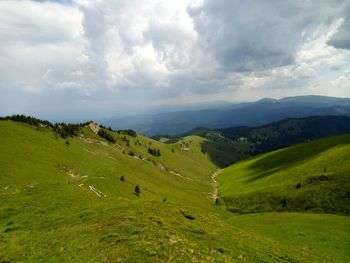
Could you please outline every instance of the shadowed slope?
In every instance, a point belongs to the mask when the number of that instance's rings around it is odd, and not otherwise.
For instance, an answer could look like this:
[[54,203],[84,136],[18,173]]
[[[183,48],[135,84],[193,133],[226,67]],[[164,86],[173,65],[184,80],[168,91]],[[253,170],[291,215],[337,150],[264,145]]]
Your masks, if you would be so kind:
[[350,135],[343,135],[297,145],[269,153],[235,164],[224,171],[219,177],[221,199],[231,211],[242,213],[269,211],[307,211],[346,214],[350,214],[350,194],[349,190],[350,180],[350,162]]

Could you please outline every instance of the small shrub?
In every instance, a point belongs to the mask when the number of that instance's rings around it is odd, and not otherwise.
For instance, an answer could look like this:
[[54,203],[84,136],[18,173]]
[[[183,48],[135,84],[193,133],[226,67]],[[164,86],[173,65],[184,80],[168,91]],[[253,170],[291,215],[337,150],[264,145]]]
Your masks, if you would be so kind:
[[283,208],[284,207],[287,205],[287,201],[285,197],[283,195],[281,202],[280,202]]
[[141,194],[141,190],[138,184],[137,186],[136,184],[134,192],[136,195],[140,195]]

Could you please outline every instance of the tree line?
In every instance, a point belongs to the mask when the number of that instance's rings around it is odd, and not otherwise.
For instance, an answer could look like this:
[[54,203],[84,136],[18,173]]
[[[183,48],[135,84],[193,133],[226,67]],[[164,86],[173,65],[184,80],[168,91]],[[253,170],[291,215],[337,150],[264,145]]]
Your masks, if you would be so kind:
[[98,132],[98,135],[103,138],[113,143],[117,142],[116,141],[114,137],[108,132],[105,129],[101,128],[100,128]]
[[153,155],[158,157],[161,156],[160,150],[155,148],[150,148],[149,146],[148,150],[148,154],[149,153]]
[[[26,123],[32,126],[38,127],[39,129],[40,125],[52,128],[54,132],[64,139],[77,136],[79,133],[79,128],[90,124],[92,121],[81,123],[73,124],[67,123],[69,124],[63,123],[52,123],[46,120],[42,120],[31,116],[21,115],[14,115],[10,116],[0,117],[0,120],[10,120],[12,121]],[[100,128],[98,135],[113,143],[116,141],[111,134],[107,131],[115,131],[110,127],[106,127],[100,124]],[[118,130],[117,133],[120,134],[125,134],[133,137],[137,137],[137,132],[131,129],[126,129],[124,130]]]
[[79,132],[79,128],[90,124],[91,122],[92,121],[82,123],[74,124],[58,123],[54,123],[54,124],[46,120],[42,120],[35,118],[31,116],[19,115],[11,115],[13,116],[0,117],[0,120],[10,120],[12,121],[26,123],[32,126],[38,127],[41,125],[52,128],[54,132],[64,139],[68,137],[72,137],[77,136]]

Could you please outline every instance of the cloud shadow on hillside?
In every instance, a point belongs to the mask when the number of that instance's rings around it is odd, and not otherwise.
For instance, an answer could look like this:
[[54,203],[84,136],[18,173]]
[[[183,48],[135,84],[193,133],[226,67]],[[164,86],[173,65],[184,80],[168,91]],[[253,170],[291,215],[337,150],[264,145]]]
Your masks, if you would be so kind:
[[[350,137],[343,137],[343,140],[336,137],[331,139],[324,142],[319,142],[315,141],[306,143],[309,145],[300,144],[277,151],[267,155],[268,156],[263,157],[251,164],[248,168],[254,171],[255,175],[251,176],[247,181],[250,182],[266,177],[272,174],[280,171],[284,169],[287,169],[300,163],[301,164],[334,147],[343,145],[348,142],[350,144]],[[320,167],[320,172],[322,172],[326,164]]]

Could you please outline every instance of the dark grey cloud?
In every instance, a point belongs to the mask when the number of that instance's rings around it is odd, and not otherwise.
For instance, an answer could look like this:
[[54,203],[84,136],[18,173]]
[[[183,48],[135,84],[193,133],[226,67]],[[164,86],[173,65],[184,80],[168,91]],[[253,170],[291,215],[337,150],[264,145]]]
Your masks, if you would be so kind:
[[[206,0],[202,6],[194,8],[189,7],[188,11],[193,19],[195,27],[199,35],[199,42],[202,48],[215,57],[220,64],[228,71],[246,71],[263,70],[293,64],[298,50],[308,36],[312,35],[317,26],[329,24],[343,14],[344,10],[338,6],[342,1],[302,1],[298,0],[290,1],[278,1],[274,0],[260,1],[216,0]],[[341,34],[342,39],[346,34]]]
[[346,49],[350,49],[350,2],[346,2],[348,3],[343,3],[342,8],[342,13],[343,23],[340,28],[339,30],[329,42],[329,44],[337,48]]
[[293,62],[296,50],[300,40],[300,33],[295,27],[290,19],[295,11],[286,13],[279,2],[273,1],[257,1],[253,3],[248,1],[216,0],[214,1],[206,1],[202,7],[189,11],[193,18],[196,30],[199,32],[201,46],[214,56],[219,62],[224,67],[228,70],[239,71],[249,71],[270,68],[287,65]]

